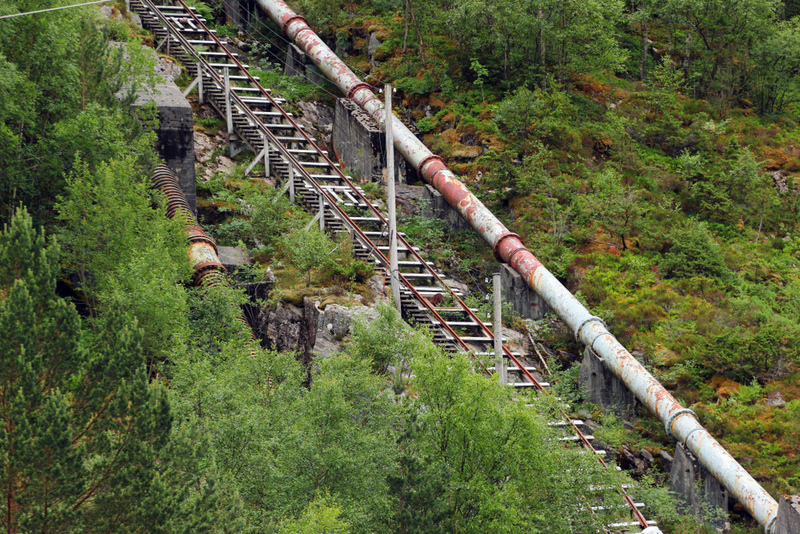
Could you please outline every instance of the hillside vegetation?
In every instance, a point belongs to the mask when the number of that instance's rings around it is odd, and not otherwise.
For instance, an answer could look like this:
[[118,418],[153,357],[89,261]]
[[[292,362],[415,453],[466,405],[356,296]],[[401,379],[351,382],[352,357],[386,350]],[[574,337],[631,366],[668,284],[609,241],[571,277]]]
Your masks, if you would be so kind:
[[[151,113],[130,114],[131,91],[152,81],[152,64],[137,46],[153,39],[132,24],[118,1],[105,19],[92,7],[0,20],[0,331],[0,527],[1,531],[366,533],[379,532],[563,532],[595,530],[606,518],[575,507],[589,481],[610,489],[628,480],[552,440],[550,404],[528,409],[497,384],[474,374],[466,358],[445,358],[425,333],[407,328],[389,307],[379,306],[377,319],[357,321],[343,351],[304,368],[295,355],[253,347],[239,316],[244,297],[237,289],[193,289],[181,224],[165,218],[163,198],[149,189],[149,175],[156,161]],[[577,2],[381,1],[345,4],[318,0],[294,5],[372,83],[391,81],[402,90],[399,112],[418,125],[426,140],[503,221],[587,304],[772,492],[800,493],[798,462],[800,443],[798,224],[799,151],[797,72],[800,46],[793,2]],[[306,243],[334,248],[328,236],[300,234],[309,216],[279,200],[270,185],[238,176],[216,176],[201,187],[222,222],[211,229],[223,244],[246,244],[260,262],[252,276],[281,261],[292,289],[327,283],[371,297],[363,283],[371,271],[343,249],[323,263],[289,251]],[[404,222],[427,243],[437,262],[476,286],[493,267],[478,241],[415,215]],[[664,474],[651,472],[636,487],[664,532],[706,532],[694,519],[680,517],[665,490],[650,483]],[[622,446],[669,448],[661,426],[642,416],[633,433],[609,416],[603,439]],[[11,0],[0,4],[0,15],[67,5],[67,0]],[[263,65],[265,76],[285,91],[308,97],[314,90]],[[562,355],[581,351],[561,329],[537,330]],[[580,401],[569,359],[558,360],[561,394]],[[212,1],[206,9],[222,34],[234,35]],[[129,42],[125,57],[108,40]],[[370,34],[383,42],[369,58]],[[199,127],[219,127],[213,119],[201,119]]]
[[[425,140],[469,186],[589,308],[602,317],[627,348],[636,352],[677,397],[695,409],[712,431],[768,487],[781,493],[797,493],[800,428],[797,381],[800,358],[800,300],[798,212],[800,173],[798,69],[800,65],[800,20],[795,3],[766,0],[635,2],[605,1],[571,2],[470,1],[326,2],[306,0],[296,3],[323,35],[374,83],[391,82],[403,91],[400,110],[425,133]],[[578,352],[567,337],[552,336],[554,345]],[[370,35],[382,41],[371,59],[366,52]]]

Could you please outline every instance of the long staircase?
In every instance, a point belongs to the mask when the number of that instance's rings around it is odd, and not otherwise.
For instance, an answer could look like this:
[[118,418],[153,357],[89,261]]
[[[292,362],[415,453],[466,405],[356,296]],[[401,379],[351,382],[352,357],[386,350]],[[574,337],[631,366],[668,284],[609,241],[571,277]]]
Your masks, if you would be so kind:
[[[273,175],[291,201],[302,203],[315,217],[312,223],[334,235],[348,234],[356,257],[373,262],[379,272],[388,273],[389,228],[387,219],[365,194],[313,140],[282,106],[286,101],[271,94],[225,44],[195,11],[178,0],[175,5],[156,5],[150,0],[130,0],[131,9],[140,16],[143,26],[156,36],[157,48],[180,60],[194,80],[184,94],[197,87],[200,101],[209,103],[226,120],[232,155],[246,148],[256,155],[246,172],[263,162],[267,175]],[[492,325],[481,321],[476,312],[465,304],[460,287],[422,257],[419,250],[401,233],[398,238],[398,260],[402,314],[411,324],[424,325],[432,332],[434,342],[450,353],[460,351],[473,355],[486,375],[493,375],[494,365],[483,363],[495,359]],[[513,352],[503,344],[502,353],[510,362],[506,369],[508,383],[520,390],[547,391],[546,371],[519,352]],[[624,502],[619,506],[621,519],[604,527],[605,532],[638,532],[656,524],[645,519],[640,510],[644,505],[631,499],[624,488],[620,488]],[[561,442],[575,442],[597,457],[604,466],[605,451],[594,448],[583,421],[569,418],[565,408],[552,426],[565,430]],[[605,510],[602,505],[586,505],[590,511]]]

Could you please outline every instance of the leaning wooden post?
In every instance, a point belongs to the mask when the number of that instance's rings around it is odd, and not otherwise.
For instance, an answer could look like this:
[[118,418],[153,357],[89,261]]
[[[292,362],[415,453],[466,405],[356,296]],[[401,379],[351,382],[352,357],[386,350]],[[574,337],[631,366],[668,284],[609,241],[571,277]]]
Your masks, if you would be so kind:
[[397,241],[396,216],[395,172],[394,163],[394,151],[392,129],[392,86],[387,83],[384,87],[386,106],[385,131],[387,156],[386,160],[387,170],[387,195],[389,230],[390,262],[389,264],[392,299],[398,311],[402,313],[399,283]]
[[502,315],[501,292],[501,273],[493,273],[493,299],[494,309],[493,326],[495,362],[495,368],[498,379],[501,384],[505,384],[507,382],[505,361],[502,348]]
[[226,116],[229,145],[230,157],[234,157],[233,136],[233,127],[231,103],[231,90],[229,72],[227,65],[224,69],[224,80],[225,100]]

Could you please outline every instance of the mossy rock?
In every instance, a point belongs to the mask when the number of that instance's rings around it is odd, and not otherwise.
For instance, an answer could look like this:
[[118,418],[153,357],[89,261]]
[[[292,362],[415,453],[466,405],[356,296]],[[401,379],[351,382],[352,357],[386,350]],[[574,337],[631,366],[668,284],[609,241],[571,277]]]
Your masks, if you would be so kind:
[[290,303],[296,306],[302,306],[304,297],[315,297],[326,296],[328,292],[327,289],[321,288],[302,288],[304,289],[288,290],[283,291],[282,298],[283,301]]
[[332,304],[347,307],[352,306],[360,304],[345,296],[335,295],[331,295],[322,299],[319,303],[319,309],[324,310],[327,306]]
[[475,159],[483,154],[483,148],[480,146],[466,146],[459,144],[454,145],[450,153],[450,157],[462,159]]

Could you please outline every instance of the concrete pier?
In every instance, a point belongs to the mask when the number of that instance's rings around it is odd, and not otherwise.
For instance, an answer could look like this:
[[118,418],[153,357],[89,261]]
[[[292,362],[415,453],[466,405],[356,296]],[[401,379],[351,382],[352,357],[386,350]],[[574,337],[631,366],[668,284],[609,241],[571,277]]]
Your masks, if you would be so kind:
[[180,186],[194,214],[196,214],[196,195],[193,117],[191,106],[173,80],[162,78],[162,82],[155,85],[155,90],[140,90],[132,107],[136,109],[155,104],[158,121],[156,150],[164,160],[166,164],[178,177]]
[[676,448],[670,476],[670,488],[685,504],[684,512],[693,514],[701,521],[711,525],[719,532],[727,532],[731,529],[728,520],[728,492],[711,473],[707,471],[692,453],[685,447],[679,443]]
[[621,414],[629,412],[633,409],[635,402],[635,397],[621,380],[612,373],[604,364],[602,359],[590,349],[586,347],[579,375],[579,383],[581,388],[585,393],[588,400],[606,410]]
[[[363,182],[371,181],[376,182],[384,182],[383,170],[386,166],[385,135],[380,129],[377,123],[364,111],[351,101],[346,99],[337,99],[335,110],[335,115],[332,138],[333,147],[339,160],[343,163],[348,174],[358,181]],[[416,180],[416,170],[411,168],[403,158],[395,158],[395,174],[397,183],[408,183]]]

